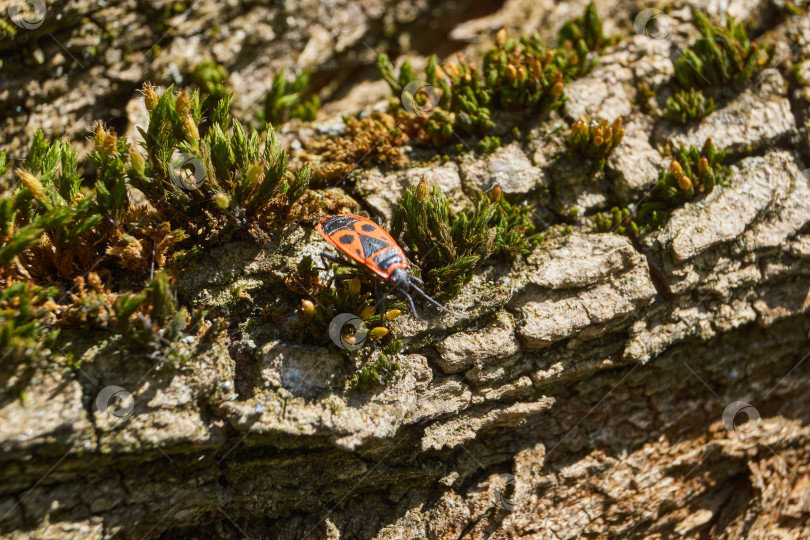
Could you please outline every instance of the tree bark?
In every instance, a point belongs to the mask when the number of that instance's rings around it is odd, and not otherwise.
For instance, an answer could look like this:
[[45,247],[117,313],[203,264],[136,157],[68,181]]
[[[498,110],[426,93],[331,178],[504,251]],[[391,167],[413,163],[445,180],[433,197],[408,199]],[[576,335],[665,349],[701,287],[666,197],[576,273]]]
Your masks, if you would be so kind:
[[[598,1],[608,31],[624,35],[591,73],[568,86],[564,116],[532,125],[532,137],[503,146],[487,157],[471,152],[441,163],[437,158],[395,170],[369,166],[360,179],[365,207],[387,217],[402,190],[425,175],[461,206],[496,178],[509,198],[533,201],[561,221],[578,209],[571,234],[544,242],[515,264],[487,264],[449,305],[462,316],[399,317],[391,330],[403,343],[401,378],[369,392],[346,390],[357,365],[333,348],[295,344],[280,324],[258,317],[241,320],[237,289],[261,306],[289,294],[281,284],[301,259],[326,247],[312,228],[295,227],[267,246],[235,241],[210,252],[203,263],[176,278],[177,293],[188,303],[229,308],[237,321],[220,344],[183,343],[188,362],[175,367],[123,352],[111,336],[66,331],[82,367],[36,373],[22,397],[7,392],[0,401],[0,533],[9,538],[673,538],[806,538],[810,536],[810,320],[810,187],[806,135],[810,73],[809,51],[810,15],[780,16],[768,2],[732,2],[728,10],[777,42],[777,60],[749,85],[729,90],[715,112],[697,124],[681,128],[638,108],[640,82],[646,82],[664,101],[673,75],[673,53],[695,35],[690,11],[674,4],[667,18],[674,28],[665,40],[635,33],[627,25],[646,4]],[[155,59],[148,56],[163,27],[139,3],[123,1],[105,5],[49,3],[44,24],[0,43],[4,123],[0,142],[22,153],[32,128],[77,139],[98,118],[133,133],[135,92],[145,78],[169,80],[173,67],[211,54],[228,68],[244,116],[254,111],[279,67],[316,70],[316,78],[368,62],[366,46],[392,42],[384,30],[394,28],[396,50],[420,51],[415,31],[429,14],[447,26],[460,20],[463,1],[438,13],[425,5],[358,3],[361,15],[351,32],[334,31],[315,3],[193,4],[164,23],[174,30]],[[643,198],[670,160],[666,144],[701,144],[709,136],[730,155],[729,184],[675,210],[663,228],[639,239],[592,231],[584,218],[625,198]],[[581,114],[591,118],[625,118],[627,136],[608,161],[606,181],[585,181],[585,166],[552,159],[564,144],[558,129]],[[561,22],[582,12],[585,2],[513,1],[454,29],[455,39],[468,39],[492,27],[552,36]],[[357,111],[386,93],[348,94],[327,112]],[[335,124],[332,118],[287,128],[286,138],[307,140],[316,128]],[[131,396],[131,402],[112,405],[111,385]],[[84,57],[88,32],[100,43],[96,56]],[[716,17],[723,2],[698,3]],[[131,46],[134,62],[115,55]],[[47,60],[24,70],[38,52]]]

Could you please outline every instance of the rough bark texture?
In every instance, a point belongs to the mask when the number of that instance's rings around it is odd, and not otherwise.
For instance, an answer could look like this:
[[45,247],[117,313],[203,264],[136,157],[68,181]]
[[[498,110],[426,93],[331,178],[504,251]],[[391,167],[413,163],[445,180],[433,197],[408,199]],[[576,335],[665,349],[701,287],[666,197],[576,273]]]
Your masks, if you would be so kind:
[[[605,0],[599,3],[608,31],[625,35],[591,73],[568,87],[565,116],[626,117],[627,137],[608,162],[608,183],[581,181],[583,171],[565,170],[550,157],[559,150],[565,117],[536,124],[531,142],[513,143],[484,158],[470,154],[448,163],[413,164],[420,170],[371,170],[362,178],[366,207],[388,217],[397,193],[426,173],[460,204],[509,165],[503,192],[533,200],[563,217],[575,206],[586,214],[648,190],[667,161],[666,142],[701,144],[708,135],[733,158],[730,181],[699,202],[677,209],[663,228],[637,242],[615,234],[591,234],[586,226],[544,244],[513,266],[487,266],[448,305],[464,315],[396,320],[392,331],[404,341],[401,379],[367,394],[344,390],[355,367],[334,349],[292,344],[279,324],[250,318],[229,331],[229,340],[206,349],[189,342],[191,360],[181,368],[164,367],[149,358],[126,356],[104,335],[73,336],[87,345],[81,372],[41,372],[29,383],[24,401],[9,395],[0,400],[0,531],[9,538],[177,538],[505,538],[650,537],[807,538],[810,534],[810,360],[810,185],[804,131],[810,97],[779,60],[746,88],[733,90],[710,117],[685,129],[644,114],[634,105],[641,80],[666,96],[677,49],[695,35],[687,2],[672,7],[668,40],[634,34],[629,22],[646,4]],[[422,50],[408,24],[453,27],[467,3],[443,10],[417,3],[362,2],[351,33],[334,32],[318,3],[197,3],[165,22],[174,29],[154,59],[150,48],[163,29],[141,2],[49,2],[46,23],[1,44],[2,144],[22,150],[35,126],[77,138],[94,119],[115,119],[127,130],[140,120],[123,110],[143,78],[170,82],[178,66],[211,55],[227,66],[243,112],[255,108],[279,66],[313,69],[324,79],[369,60],[370,50],[385,42],[403,50]],[[269,248],[239,242],[217,249],[195,270],[178,277],[177,290],[190,302],[231,306],[235,286],[260,305],[281,292],[281,282],[303,255],[317,253],[326,246],[312,230],[298,227]],[[585,2],[509,0],[488,16],[456,25],[451,37],[466,41],[500,27],[552,36],[560,22],[581,13]],[[782,17],[769,1],[731,1],[728,12],[775,36],[784,54],[810,56],[810,16]],[[132,415],[115,416],[97,405],[100,390],[113,384],[129,391],[134,398]],[[387,95],[380,83],[365,83],[328,111],[353,111]],[[691,2],[721,15],[729,2]],[[291,138],[312,136],[312,128],[292,129]],[[136,61],[124,64],[120,52],[129,46]],[[324,131],[341,122],[333,118],[317,122]],[[55,42],[58,38],[78,59],[71,61]],[[796,68],[810,81],[810,60]],[[85,58],[86,40],[97,54]]]

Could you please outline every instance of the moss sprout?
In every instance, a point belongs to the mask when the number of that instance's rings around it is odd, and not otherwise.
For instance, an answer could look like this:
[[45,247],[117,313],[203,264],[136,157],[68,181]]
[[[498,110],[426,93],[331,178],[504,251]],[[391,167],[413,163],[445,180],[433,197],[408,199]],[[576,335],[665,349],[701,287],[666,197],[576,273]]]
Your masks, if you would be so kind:
[[208,98],[204,105],[206,109],[210,108],[219,100],[225,97],[229,93],[225,85],[228,75],[227,69],[223,66],[215,61],[211,60],[205,60],[196,65],[189,75],[192,84],[196,85],[204,95]]
[[623,208],[613,207],[609,213],[595,216],[594,227],[597,232],[615,232],[632,236],[638,236],[660,228],[667,220],[672,210],[711,192],[717,184],[724,184],[729,171],[722,163],[726,153],[717,151],[710,137],[701,148],[691,146],[687,148],[681,147],[667,169],[661,171],[660,178],[656,184],[649,199],[637,206],[633,205]]
[[321,104],[317,94],[305,101],[309,86],[311,76],[309,72],[303,72],[291,81],[286,80],[283,69],[274,77],[271,88],[265,97],[263,109],[257,116],[260,124],[271,124],[277,126],[293,118],[297,118],[307,121],[315,120]]
[[355,375],[349,382],[349,388],[362,392],[368,391],[376,387],[386,385],[400,377],[401,364],[389,356],[391,348],[397,348],[401,349],[401,343],[397,341],[393,343],[395,347],[386,347],[387,355],[385,351],[381,351],[375,361],[357,371]]
[[595,5],[592,1],[587,5],[584,15],[564,24],[558,32],[558,43],[565,48],[574,50],[580,58],[587,59],[588,55],[618,42],[618,37],[606,37],[603,31],[602,22]]
[[734,21],[731,17],[727,18],[725,26],[718,26],[711,23],[707,16],[698,10],[694,10],[695,23],[701,35],[698,39],[675,63],[675,76],[678,84],[683,90],[735,83],[744,83],[768,65],[771,61],[773,53],[772,46],[763,46],[750,40],[743,24]]
[[[350,345],[361,344],[366,340],[379,341],[386,337],[389,333],[386,323],[399,317],[405,308],[404,304],[395,299],[385,302],[385,314],[380,313],[383,304],[373,295],[377,289],[371,276],[359,275],[347,280],[336,281],[334,287],[325,287],[319,279],[310,256],[306,256],[300,262],[294,274],[287,278],[285,285],[292,291],[303,297],[297,312],[298,321],[291,325],[296,340],[301,341],[308,337],[321,344],[333,343],[329,333],[330,325],[337,315],[346,313],[354,315],[362,321],[368,331],[366,335],[360,337],[363,341],[355,342],[359,338],[352,333],[355,329],[349,325],[341,332],[341,339]],[[337,266],[333,265],[332,271],[337,270]]]
[[437,288],[455,293],[471,278],[474,270],[490,257],[512,258],[529,252],[542,238],[534,233],[535,229],[531,221],[531,207],[511,205],[502,195],[500,188],[496,186],[489,194],[480,194],[474,208],[452,215],[446,198],[439,186],[431,186],[423,179],[418,185],[405,191],[396,208],[391,232],[396,237],[402,236],[402,240],[411,255],[423,270],[422,278]]
[[603,169],[607,158],[623,139],[625,132],[621,116],[609,124],[606,120],[596,121],[589,121],[581,115],[579,120],[572,125],[571,132],[569,136],[569,144],[572,149],[579,154],[594,161],[598,170]]
[[693,88],[689,90],[680,90],[673,96],[667,99],[664,116],[673,122],[686,123],[704,118],[710,114],[715,110],[715,104],[712,98],[706,98],[702,91]]
[[58,291],[52,287],[45,288],[23,282],[19,282],[0,290],[0,351],[3,351],[3,364],[10,364],[46,360],[50,355],[50,349],[58,338],[59,330],[46,328],[48,319],[56,319],[52,312],[54,304],[52,299]]

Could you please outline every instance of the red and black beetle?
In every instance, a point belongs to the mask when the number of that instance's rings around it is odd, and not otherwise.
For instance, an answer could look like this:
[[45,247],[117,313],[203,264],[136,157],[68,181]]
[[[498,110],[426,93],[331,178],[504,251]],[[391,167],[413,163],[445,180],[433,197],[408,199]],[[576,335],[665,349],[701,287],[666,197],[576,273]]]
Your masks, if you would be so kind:
[[[450,314],[458,315],[440,304],[426,294],[418,285],[423,285],[422,281],[411,274],[405,253],[387,231],[378,224],[366,218],[352,214],[326,215],[317,225],[317,230],[322,237],[339,251],[392,286],[390,293],[396,291],[401,292],[408,302],[414,316],[418,317],[410,291],[412,289],[438,308]],[[328,268],[327,260],[345,264],[341,258],[327,253],[321,253],[324,266]],[[331,279],[346,277],[338,275]]]

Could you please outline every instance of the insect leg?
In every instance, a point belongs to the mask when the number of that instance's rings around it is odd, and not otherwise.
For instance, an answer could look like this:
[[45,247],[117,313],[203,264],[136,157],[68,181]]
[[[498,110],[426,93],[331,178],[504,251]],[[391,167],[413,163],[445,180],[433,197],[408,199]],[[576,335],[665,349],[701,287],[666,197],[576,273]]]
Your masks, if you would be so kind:
[[377,303],[380,307],[379,312],[384,319],[385,309],[385,295],[383,295],[380,289],[378,281],[375,281],[375,296],[377,299]]
[[320,256],[322,263],[324,266],[323,268],[317,267],[313,267],[313,270],[325,271],[329,271],[329,262],[333,262],[337,264],[348,266],[353,266],[338,256],[328,252],[321,252]]
[[409,304],[409,306],[415,319],[419,319],[419,316],[417,311],[416,310],[413,299],[410,294],[407,293],[403,291],[402,293],[403,295],[407,300]]

